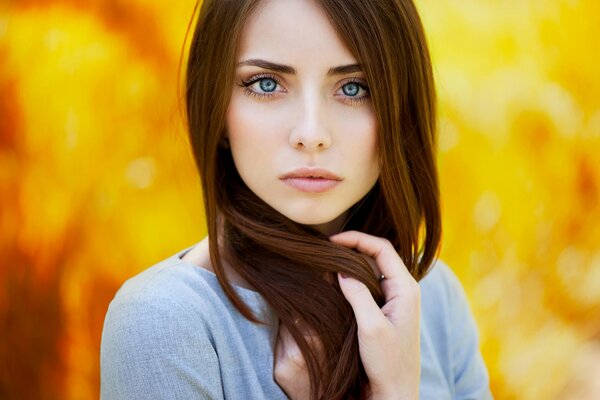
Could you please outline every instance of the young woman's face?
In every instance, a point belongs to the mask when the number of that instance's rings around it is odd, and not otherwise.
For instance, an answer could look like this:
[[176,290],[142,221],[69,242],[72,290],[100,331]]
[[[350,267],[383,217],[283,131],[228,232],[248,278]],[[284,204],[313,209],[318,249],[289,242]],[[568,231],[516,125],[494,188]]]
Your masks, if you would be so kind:
[[227,117],[227,132],[235,165],[245,184],[260,198],[276,210],[297,223],[313,226],[326,234],[333,233],[341,227],[349,208],[366,195],[376,182],[379,175],[376,120],[364,75],[354,57],[342,42],[320,7],[311,0],[263,0],[248,21],[241,38],[235,81]]

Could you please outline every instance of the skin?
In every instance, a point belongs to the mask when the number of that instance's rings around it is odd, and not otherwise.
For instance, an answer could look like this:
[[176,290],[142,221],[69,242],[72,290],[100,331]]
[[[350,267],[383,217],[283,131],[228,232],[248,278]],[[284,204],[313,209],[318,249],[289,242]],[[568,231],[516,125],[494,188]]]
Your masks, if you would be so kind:
[[[382,287],[387,303],[380,309],[365,285],[351,278],[338,276],[339,284],[357,319],[360,357],[370,380],[371,399],[417,399],[420,375],[419,331],[420,289],[389,241],[356,231],[340,232],[347,217],[348,209],[366,195],[376,182],[379,175],[376,120],[363,72],[358,68],[336,74],[329,73],[333,68],[357,64],[356,59],[343,43],[319,6],[311,0],[263,0],[245,26],[240,45],[235,81],[227,117],[227,134],[236,168],[247,186],[261,199],[287,217],[299,223],[313,226],[330,237],[333,242],[359,251],[372,261],[374,270],[385,275]],[[274,360],[274,378],[291,399],[309,399],[309,380],[302,354],[284,326],[279,331]],[[304,166],[325,168],[344,179],[335,187],[323,193],[305,193],[285,184],[278,178],[283,174]],[[285,70],[268,65],[264,61],[286,66]],[[312,344],[318,347],[319,341],[306,332]]]
[[[227,135],[235,165],[245,184],[260,198],[280,213],[299,223],[313,226],[326,234],[339,232],[346,218],[346,211],[368,193],[377,181],[379,174],[376,119],[363,72],[359,70],[329,75],[330,69],[357,64],[356,59],[344,45],[321,10],[311,1],[282,0],[266,0],[261,2],[242,33],[234,86],[227,116]],[[324,168],[344,179],[335,187],[323,193],[305,193],[284,183],[279,176],[301,167],[315,167]],[[287,66],[294,71],[275,71],[254,59]]]

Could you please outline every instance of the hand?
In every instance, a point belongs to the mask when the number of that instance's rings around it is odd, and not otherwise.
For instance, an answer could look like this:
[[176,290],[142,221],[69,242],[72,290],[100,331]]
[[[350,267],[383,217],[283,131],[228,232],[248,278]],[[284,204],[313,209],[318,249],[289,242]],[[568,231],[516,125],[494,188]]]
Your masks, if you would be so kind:
[[[275,355],[274,376],[275,380],[284,391],[289,398],[293,400],[306,400],[310,399],[310,380],[304,357],[288,329],[284,326],[280,324],[276,346]],[[316,337],[306,334],[307,340],[311,346],[320,346],[320,342]]]
[[356,231],[346,231],[328,238],[333,242],[349,248],[354,248],[364,254],[374,258],[378,269],[385,277],[381,284],[385,299],[385,305],[380,309],[366,286],[358,280],[338,274],[338,280],[343,293],[353,309],[357,322],[360,357],[370,382],[371,399],[418,399],[420,375],[420,286],[411,275],[392,245],[388,240]]

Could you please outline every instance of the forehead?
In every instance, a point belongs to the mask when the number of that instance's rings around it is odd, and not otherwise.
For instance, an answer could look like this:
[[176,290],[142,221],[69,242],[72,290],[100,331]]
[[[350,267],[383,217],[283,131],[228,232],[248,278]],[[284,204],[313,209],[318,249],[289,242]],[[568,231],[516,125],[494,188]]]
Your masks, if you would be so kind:
[[312,0],[263,0],[258,5],[248,20],[242,32],[238,59],[259,58],[287,64],[300,68],[308,63],[313,64],[322,64],[328,68],[334,65],[354,64],[357,60],[347,48],[337,33],[319,4]]

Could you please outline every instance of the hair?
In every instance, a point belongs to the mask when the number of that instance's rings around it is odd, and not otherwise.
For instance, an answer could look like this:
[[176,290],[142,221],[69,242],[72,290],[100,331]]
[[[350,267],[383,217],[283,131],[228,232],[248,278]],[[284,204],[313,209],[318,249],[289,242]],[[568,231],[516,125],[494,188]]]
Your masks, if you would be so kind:
[[[230,150],[220,145],[226,129],[226,116],[234,83],[235,69],[241,32],[260,0],[203,0],[189,50],[185,82],[186,120],[193,153],[201,179],[211,262],[221,286],[233,305],[250,321],[262,323],[239,297],[226,276],[222,260],[229,262],[236,272],[263,296],[283,325],[288,328],[304,356],[310,379],[312,399],[363,399],[368,395],[368,379],[360,360],[357,337],[357,324],[351,307],[343,295],[335,275],[341,272],[365,283],[380,306],[385,302],[378,280],[364,257],[355,251],[329,241],[327,237],[313,228],[292,221],[262,201],[244,183],[236,170]],[[351,208],[345,228],[357,230],[389,240],[417,282],[425,276],[438,255],[441,236],[441,218],[436,160],[436,98],[431,63],[425,35],[416,7],[411,0],[317,0],[343,41],[362,66],[369,87],[377,122],[380,175],[372,189]],[[300,327],[310,330],[323,343],[319,353],[309,345]]]

